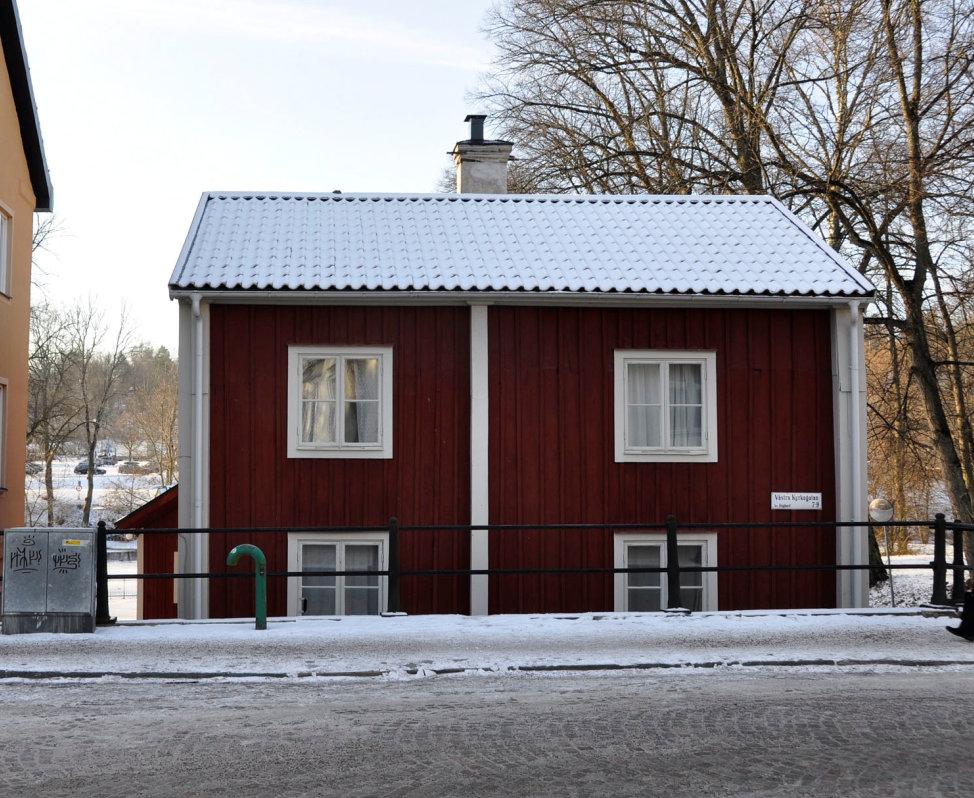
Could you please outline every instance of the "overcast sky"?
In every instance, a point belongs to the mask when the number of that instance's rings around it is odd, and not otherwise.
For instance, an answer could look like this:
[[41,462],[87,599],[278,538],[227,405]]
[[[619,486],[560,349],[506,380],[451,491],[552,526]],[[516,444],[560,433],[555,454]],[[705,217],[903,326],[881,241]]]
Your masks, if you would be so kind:
[[475,109],[465,99],[492,57],[481,27],[492,0],[83,0],[20,0],[19,6],[54,193],[55,211],[65,228],[40,260],[46,297],[61,302],[91,295],[112,312],[125,302],[143,339],[176,348],[176,305],[168,300],[167,282],[203,190],[432,191],[448,159],[445,153],[466,132],[462,117]]

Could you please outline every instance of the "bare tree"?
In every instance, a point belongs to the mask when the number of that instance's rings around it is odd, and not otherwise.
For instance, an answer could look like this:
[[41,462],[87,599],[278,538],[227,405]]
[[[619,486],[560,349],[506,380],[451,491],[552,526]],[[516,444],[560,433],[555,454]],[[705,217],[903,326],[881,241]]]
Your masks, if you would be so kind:
[[498,112],[506,135],[519,143],[526,166],[548,190],[685,193],[691,191],[741,191],[760,194],[768,188],[764,113],[776,103],[791,48],[807,17],[809,0],[685,0],[638,2],[631,0],[522,0],[508,3],[491,15],[487,29],[502,54],[483,95]]
[[32,241],[32,258],[31,281],[33,287],[42,289],[45,273],[39,264],[37,258],[39,252],[50,251],[50,245],[54,239],[63,234],[65,227],[62,220],[53,214],[34,214],[34,229]]
[[177,476],[178,458],[178,376],[176,363],[170,359],[162,364],[151,376],[151,380],[145,387],[145,400],[141,405],[140,424],[147,447],[150,464],[159,475],[163,486],[174,484]]
[[124,392],[120,398],[120,410],[112,428],[115,435],[126,441],[130,456],[132,448],[137,445],[144,451],[154,472],[159,474],[162,486],[170,485],[175,481],[178,461],[177,421],[178,417],[178,380],[177,365],[165,347],[155,348],[144,344],[133,348],[129,352]]
[[115,411],[128,351],[133,331],[124,307],[114,331],[105,323],[103,313],[90,302],[75,306],[71,313],[72,348],[76,362],[81,413],[81,430],[84,436],[87,459],[87,485],[83,508],[82,523],[85,527],[90,523],[97,449],[103,431],[110,422]]
[[[867,332],[866,343],[867,394],[869,403],[868,424],[869,485],[871,494],[884,496],[892,501],[899,518],[928,518],[943,507],[939,506],[934,488],[941,481],[939,463],[930,441],[929,431],[923,417],[922,398],[910,371],[909,350],[898,330],[890,325],[871,325]],[[915,533],[910,527],[892,528],[887,532],[892,554],[905,554]],[[926,543],[926,530],[920,530],[920,540]]]
[[971,262],[963,253],[974,214],[974,4],[960,0],[510,0],[492,15],[487,28],[502,54],[482,93],[502,120],[501,134],[523,143],[519,153],[545,189],[585,191],[698,191],[774,193],[821,231],[834,247],[841,248],[889,295],[867,321],[892,329],[903,346],[900,379],[908,382],[924,411],[926,438],[956,515],[974,522],[974,441],[964,388],[970,381],[960,339],[970,301],[957,292]]
[[[82,487],[78,482],[79,502],[84,525],[90,523],[98,450],[107,433],[126,446],[130,458],[137,452],[146,458],[164,486],[175,482],[178,459],[177,444],[177,365],[166,349],[145,344],[131,346],[132,329],[124,312],[116,328],[106,324],[103,312],[90,301],[65,309],[47,304],[32,307],[31,336],[28,445],[40,453],[43,463],[43,502],[48,526],[64,522],[65,504],[57,499],[52,467],[56,458],[80,443],[86,453],[87,473],[84,503],[80,503]],[[117,483],[109,490],[116,506],[121,495],[130,503],[138,496],[145,497],[146,488],[133,477],[123,491]],[[35,488],[26,509],[32,520],[38,516],[41,504]]]
[[146,488],[134,474],[111,479],[102,504],[104,512],[103,517],[107,516],[113,523],[142,506],[155,495],[155,490]]
[[[964,397],[961,367],[951,315],[942,277],[958,265],[952,254],[954,220],[970,214],[974,181],[974,5],[950,0],[923,3],[919,0],[879,0],[873,14],[883,47],[878,67],[877,94],[868,131],[876,178],[870,183],[851,184],[830,201],[848,241],[865,253],[881,268],[880,278],[893,288],[896,315],[890,320],[902,329],[910,353],[912,378],[916,381],[923,403],[933,449],[937,452],[945,485],[956,514],[965,521],[974,521],[974,437]],[[937,338],[947,345],[946,357],[937,357]]]
[[43,478],[47,525],[52,526],[57,522],[56,503],[53,475],[53,461],[63,452],[65,445],[75,434],[81,425],[82,411],[77,389],[78,372],[71,325],[73,320],[63,310],[48,304],[31,307],[30,326],[30,347],[28,365],[28,418],[27,443],[41,454],[44,469]]
[[125,452],[125,461],[133,461],[142,451],[142,431],[137,417],[132,386],[121,388],[120,407],[111,425],[111,437]]

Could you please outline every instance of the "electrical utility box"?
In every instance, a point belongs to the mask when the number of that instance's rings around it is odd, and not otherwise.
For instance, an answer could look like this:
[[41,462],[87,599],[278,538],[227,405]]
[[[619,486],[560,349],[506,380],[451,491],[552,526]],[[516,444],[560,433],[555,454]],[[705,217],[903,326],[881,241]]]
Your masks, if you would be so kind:
[[96,605],[96,531],[89,529],[22,529],[7,529],[3,539],[3,583],[2,630],[4,634],[47,632],[75,633],[94,632]]

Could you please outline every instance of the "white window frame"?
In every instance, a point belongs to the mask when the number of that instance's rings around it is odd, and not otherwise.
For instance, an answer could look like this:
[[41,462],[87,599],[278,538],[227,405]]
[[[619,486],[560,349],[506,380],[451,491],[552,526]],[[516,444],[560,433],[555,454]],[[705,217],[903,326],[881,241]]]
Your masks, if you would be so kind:
[[[393,400],[393,347],[321,346],[293,346],[288,348],[288,367],[287,438],[288,458],[330,458],[349,459],[354,458],[391,459],[393,455]],[[302,360],[308,358],[334,357],[339,358],[357,358],[374,357],[379,359],[379,443],[346,443],[341,440],[344,429],[343,372],[336,367],[336,428],[338,440],[333,443],[307,443],[302,441],[302,389],[303,383]]]
[[0,294],[9,298],[12,294],[12,240],[13,216],[0,204]]
[[6,378],[0,377],[0,491],[6,490],[6,473],[8,414],[8,390],[9,384]]
[[[616,462],[718,462],[716,353],[712,351],[682,350],[616,350],[614,354],[614,430]],[[663,446],[657,447],[639,447],[627,445],[628,414],[626,406],[628,369],[630,363],[659,365]],[[702,432],[702,447],[675,447],[668,444],[670,440],[669,365],[701,364]]]
[[[288,571],[301,571],[301,548],[304,543],[318,544],[325,543],[351,545],[379,545],[378,570],[388,570],[388,533],[376,532],[356,536],[338,533],[321,533],[297,532],[288,534]],[[289,616],[301,616],[301,577],[288,577],[287,600],[287,612]],[[379,576],[379,614],[387,612],[388,594],[388,576]],[[344,577],[336,577],[336,610],[339,592],[344,588]],[[354,617],[373,617],[371,616],[350,616]]]
[[[626,568],[628,547],[634,545],[656,545],[661,547],[660,567],[665,568],[667,564],[665,533],[634,532],[632,533],[615,533],[614,538],[614,568]],[[702,567],[713,567],[717,565],[717,534],[713,532],[695,532],[691,534],[678,534],[678,545],[700,545],[702,549]],[[718,596],[718,581],[716,572],[702,572],[703,593],[701,603],[702,611],[716,611],[719,605]],[[614,607],[616,612],[628,612],[628,573],[615,573],[614,578]],[[665,609],[667,601],[667,582],[665,573],[660,573],[661,607]]]

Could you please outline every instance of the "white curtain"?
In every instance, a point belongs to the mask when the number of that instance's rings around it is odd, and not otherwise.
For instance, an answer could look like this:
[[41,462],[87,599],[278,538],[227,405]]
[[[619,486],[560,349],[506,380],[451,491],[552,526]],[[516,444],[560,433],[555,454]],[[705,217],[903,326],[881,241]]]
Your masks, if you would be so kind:
[[671,364],[669,368],[670,434],[672,447],[702,447],[702,368],[700,364]]
[[379,363],[378,358],[345,359],[345,421],[344,440],[348,443],[377,443],[379,439]]
[[659,447],[661,443],[661,393],[660,368],[659,364],[629,363],[627,367],[627,410],[628,416],[627,445],[637,447]]
[[309,443],[330,443],[336,441],[336,378],[334,358],[306,358],[302,365],[302,441]]

